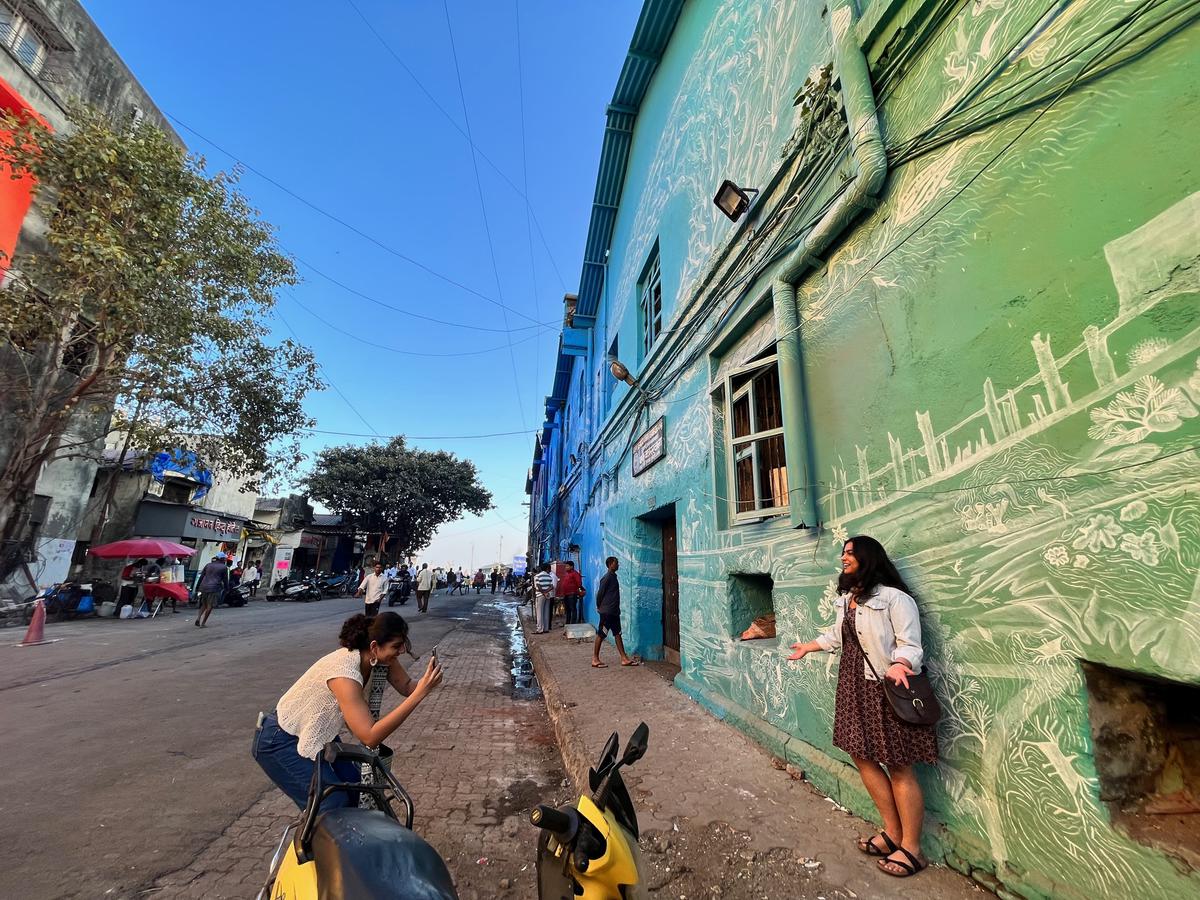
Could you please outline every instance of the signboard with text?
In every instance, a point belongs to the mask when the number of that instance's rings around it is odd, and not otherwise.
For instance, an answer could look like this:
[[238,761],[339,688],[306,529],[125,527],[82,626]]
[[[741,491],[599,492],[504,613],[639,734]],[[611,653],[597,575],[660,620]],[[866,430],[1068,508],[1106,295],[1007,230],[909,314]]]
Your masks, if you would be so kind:
[[524,576],[527,570],[527,557],[524,555],[514,555],[512,564],[513,574],[519,577]]
[[648,430],[639,437],[633,448],[632,467],[632,474],[636,477],[651,467],[665,456],[664,423],[664,418],[660,417]]

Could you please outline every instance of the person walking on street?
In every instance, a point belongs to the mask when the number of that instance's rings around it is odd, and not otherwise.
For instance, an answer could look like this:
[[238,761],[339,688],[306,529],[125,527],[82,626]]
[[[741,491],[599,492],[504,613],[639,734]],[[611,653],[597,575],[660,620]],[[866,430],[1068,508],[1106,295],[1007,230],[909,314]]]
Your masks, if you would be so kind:
[[494,567],[490,575],[490,590],[491,594],[495,594],[500,581],[500,575],[498,567]]
[[243,581],[248,585],[251,597],[256,597],[259,584],[261,577],[261,572],[256,562],[252,562],[245,571],[243,577]]
[[544,563],[540,568],[534,579],[536,633],[541,634],[548,633],[551,629],[555,593],[557,585],[557,579],[551,570],[550,563]]
[[[344,621],[339,636],[340,648],[318,659],[284,694],[273,711],[263,717],[254,737],[251,754],[268,776],[301,810],[305,808],[315,766],[321,765],[325,781],[360,782],[359,764],[341,760],[334,766],[318,760],[327,742],[339,739],[344,726],[368,748],[376,748],[395,731],[442,680],[442,670],[432,656],[420,680],[413,679],[399,662],[399,654],[410,649],[407,623],[395,612],[384,612],[372,620],[360,613]],[[383,666],[389,683],[404,699],[396,708],[374,721],[363,691],[373,669]],[[320,811],[353,805],[354,795],[336,790],[320,803]]]
[[416,577],[416,594],[419,613],[427,612],[430,596],[435,584],[435,573],[428,567],[428,563],[423,563],[421,568]]
[[482,568],[479,568],[473,577],[472,582],[477,596],[486,584],[486,578],[483,572]]
[[388,578],[385,576],[382,563],[377,561],[374,565],[372,573],[366,576],[358,586],[357,595],[364,596],[365,608],[365,615],[369,618],[373,618],[378,614],[388,586]]
[[565,612],[565,625],[578,624],[581,620],[580,614],[581,610],[582,598],[585,592],[580,574],[576,569],[574,562],[568,560],[565,564],[567,570],[558,582],[556,592],[558,597],[563,600]]
[[608,667],[600,658],[600,651],[608,633],[612,633],[622,666],[639,666],[639,661],[628,656],[623,645],[621,633],[620,604],[620,590],[617,574],[619,567],[619,560],[615,557],[611,556],[606,559],[606,573],[598,583],[596,597],[596,606],[599,617],[599,626],[595,640],[592,667],[597,668]]
[[226,553],[220,552],[200,572],[198,587],[200,602],[197,618],[194,623],[197,627],[205,627],[214,607],[229,587],[229,568],[226,563]]
[[908,688],[908,678],[921,671],[924,659],[918,605],[879,541],[859,534],[843,543],[842,571],[837,584],[837,617],[833,626],[813,640],[794,644],[788,660],[799,660],[813,651],[842,652],[837,683],[832,743],[851,757],[882,819],[883,831],[858,841],[859,852],[879,858],[878,867],[889,876],[912,877],[928,865],[920,850],[924,813],[923,794],[914,770],[916,762],[935,764],[939,755],[935,726],[903,722],[890,708],[882,678]]

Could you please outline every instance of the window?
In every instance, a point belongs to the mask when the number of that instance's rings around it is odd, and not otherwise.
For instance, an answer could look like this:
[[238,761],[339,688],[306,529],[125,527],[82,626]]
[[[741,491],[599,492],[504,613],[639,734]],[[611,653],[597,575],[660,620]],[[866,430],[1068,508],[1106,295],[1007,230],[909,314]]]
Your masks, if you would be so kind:
[[604,401],[604,411],[606,415],[611,408],[612,398],[616,383],[616,380],[608,369],[612,361],[619,359],[619,336],[614,336],[601,372]]
[[40,73],[48,54],[47,46],[29,21],[6,6],[0,3],[0,43],[7,47],[32,74],[36,75]]
[[761,517],[787,512],[789,501],[780,388],[776,358],[772,355],[728,375],[724,392],[728,402],[727,423],[732,508],[735,520]]
[[732,631],[732,636],[748,639],[745,634],[757,620],[774,619],[775,611],[773,600],[774,581],[769,574],[736,573],[729,575],[728,592]]
[[651,257],[639,282],[639,322],[642,339],[642,357],[646,358],[662,330],[662,295],[660,257],[657,242]]

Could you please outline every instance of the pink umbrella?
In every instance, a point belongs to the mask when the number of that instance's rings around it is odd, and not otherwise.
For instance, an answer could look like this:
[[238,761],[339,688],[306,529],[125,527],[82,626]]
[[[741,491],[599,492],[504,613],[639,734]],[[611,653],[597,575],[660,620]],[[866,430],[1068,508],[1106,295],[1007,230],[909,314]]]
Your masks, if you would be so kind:
[[115,542],[92,548],[87,553],[102,558],[163,557],[177,557],[194,555],[197,551],[193,548],[166,540],[153,538],[140,538]]

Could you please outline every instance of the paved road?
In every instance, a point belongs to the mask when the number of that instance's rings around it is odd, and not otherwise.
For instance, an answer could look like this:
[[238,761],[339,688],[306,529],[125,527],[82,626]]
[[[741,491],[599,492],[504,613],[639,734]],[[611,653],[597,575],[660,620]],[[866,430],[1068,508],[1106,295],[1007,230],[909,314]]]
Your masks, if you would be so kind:
[[[254,604],[242,609],[218,609],[206,629],[196,629],[185,613],[149,621],[94,620],[50,626],[48,635],[61,641],[32,649],[11,646],[21,637],[15,628],[0,632],[0,708],[4,709],[0,751],[7,763],[0,772],[0,815],[6,838],[0,845],[0,898],[132,897],[162,876],[189,865],[235,823],[269,796],[269,783],[248,754],[255,714],[268,708],[312,661],[335,646],[341,620],[362,607],[352,599],[332,599],[313,604]],[[477,597],[437,597],[429,616],[416,617],[411,605],[398,609],[413,622],[413,648],[420,654],[458,628],[469,627]],[[497,614],[475,639],[501,655],[504,623]],[[426,752],[414,744],[414,755],[445,753],[435,740]],[[269,848],[255,846],[252,854],[267,859]]]

